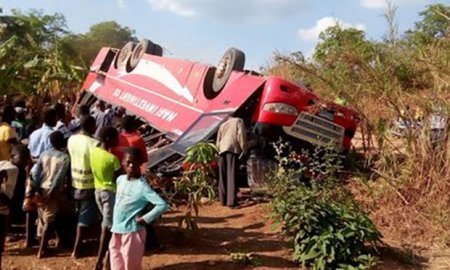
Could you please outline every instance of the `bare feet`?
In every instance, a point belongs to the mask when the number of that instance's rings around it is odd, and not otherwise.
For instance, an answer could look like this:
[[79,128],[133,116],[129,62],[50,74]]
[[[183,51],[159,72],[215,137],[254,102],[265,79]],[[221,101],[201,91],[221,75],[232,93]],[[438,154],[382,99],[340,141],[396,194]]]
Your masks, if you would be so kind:
[[97,262],[95,266],[94,270],[103,270],[103,266],[102,262]]
[[74,252],[72,252],[71,257],[73,259],[78,259],[79,258],[79,254],[78,254]]
[[39,250],[37,254],[37,258],[40,259],[45,258],[47,254],[48,253],[44,250]]

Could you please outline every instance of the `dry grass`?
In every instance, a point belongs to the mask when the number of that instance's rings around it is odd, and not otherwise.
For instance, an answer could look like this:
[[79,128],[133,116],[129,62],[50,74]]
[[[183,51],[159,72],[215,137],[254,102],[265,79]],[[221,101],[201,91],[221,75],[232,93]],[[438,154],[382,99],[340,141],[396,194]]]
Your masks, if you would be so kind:
[[[362,118],[360,125],[361,146],[358,150],[361,156],[353,170],[351,188],[363,207],[369,211],[375,223],[386,238],[402,246],[408,246],[420,251],[424,247],[450,243],[450,140],[448,140],[436,147],[430,143],[430,117],[439,105],[443,112],[450,116],[450,39],[443,39],[416,50],[406,51],[384,46],[381,52],[384,62],[375,63],[365,63],[361,55],[349,51],[329,56],[328,62],[344,62],[339,68],[299,60],[292,56],[276,55],[278,65],[268,68],[268,72],[290,79],[305,79],[314,90],[329,99],[344,97],[353,109],[359,112]],[[410,131],[404,138],[394,138],[389,131],[396,119],[415,121],[415,111],[420,111],[424,119],[424,128]],[[408,68],[407,77],[402,80],[398,77],[399,63],[405,64]]]

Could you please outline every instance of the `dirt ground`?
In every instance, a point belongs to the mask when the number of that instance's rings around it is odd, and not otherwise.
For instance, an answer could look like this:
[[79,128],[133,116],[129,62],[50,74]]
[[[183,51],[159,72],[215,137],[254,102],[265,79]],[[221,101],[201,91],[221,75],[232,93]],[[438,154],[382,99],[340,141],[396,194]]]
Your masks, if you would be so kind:
[[[171,270],[186,269],[284,269],[300,269],[290,261],[290,252],[285,241],[277,234],[267,216],[268,204],[258,204],[248,205],[239,209],[231,209],[215,204],[201,208],[199,223],[200,230],[189,234],[177,228],[177,217],[183,214],[179,211],[173,211],[165,215],[161,221],[156,227],[156,232],[161,243],[165,245],[165,249],[155,252],[146,252],[143,262],[143,269]],[[51,269],[63,270],[74,269],[93,269],[97,244],[94,240],[85,245],[85,257],[75,260],[70,257],[70,249],[59,250],[51,257],[38,260],[35,255],[38,247],[27,249],[23,248],[24,240],[13,242],[8,242],[3,262],[3,269],[40,269],[44,270]],[[412,267],[403,266],[395,261],[390,254],[385,254],[379,269],[395,270],[416,269]],[[238,263],[231,260],[230,253],[252,253],[253,260],[249,263]]]

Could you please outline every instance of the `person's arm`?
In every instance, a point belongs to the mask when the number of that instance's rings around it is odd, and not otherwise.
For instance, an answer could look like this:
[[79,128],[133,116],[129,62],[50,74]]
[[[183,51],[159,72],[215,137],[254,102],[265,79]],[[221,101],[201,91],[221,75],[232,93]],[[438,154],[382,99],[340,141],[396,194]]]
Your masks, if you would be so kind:
[[168,207],[167,203],[153,190],[150,187],[147,183],[144,183],[143,186],[142,194],[146,200],[154,205],[154,207],[151,211],[144,215],[136,219],[137,223],[142,225],[147,224],[149,224],[155,220],[163,213],[167,211]]
[[8,180],[8,175],[6,170],[0,170],[0,185],[1,185]]
[[51,194],[62,185],[63,182],[67,175],[70,163],[70,160],[68,156],[67,156],[63,158],[63,163],[56,173],[52,182],[50,190],[50,194]]
[[220,126],[218,131],[216,141],[216,145],[219,147],[221,139],[222,126]]
[[45,147],[44,152],[45,152],[51,149],[52,147],[52,145],[51,145],[49,137],[45,140]]
[[37,163],[33,166],[31,170],[32,182],[35,187],[39,187],[42,180],[43,169],[42,160],[40,157],[37,161]]
[[137,145],[140,150],[141,150],[143,157],[143,159],[144,163],[148,161],[148,157],[147,148],[143,139],[141,138],[137,141]]
[[119,176],[125,173],[125,172],[123,168],[120,163],[119,159],[116,157],[115,157],[113,166],[114,172],[114,177],[113,181],[116,182]]
[[241,157],[244,156],[247,151],[247,142],[245,124],[244,126],[243,120],[240,120],[238,124],[238,131],[237,138],[242,152],[239,158],[243,158]]

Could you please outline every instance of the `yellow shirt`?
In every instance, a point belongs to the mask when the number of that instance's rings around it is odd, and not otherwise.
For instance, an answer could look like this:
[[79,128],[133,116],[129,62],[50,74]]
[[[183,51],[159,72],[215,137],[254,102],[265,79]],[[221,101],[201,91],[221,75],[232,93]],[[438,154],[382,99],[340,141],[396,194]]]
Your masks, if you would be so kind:
[[72,181],[72,186],[77,189],[94,189],[94,177],[91,169],[90,158],[90,153],[92,149],[96,147],[99,142],[95,139],[82,134],[78,134],[70,137],[68,141],[68,145],[67,148],[70,156]]
[[9,140],[13,139],[17,139],[17,135],[14,129],[8,123],[4,122],[3,122],[1,123],[0,124],[0,161],[3,160],[9,160],[11,156],[10,154],[11,148],[11,144],[10,146]]

